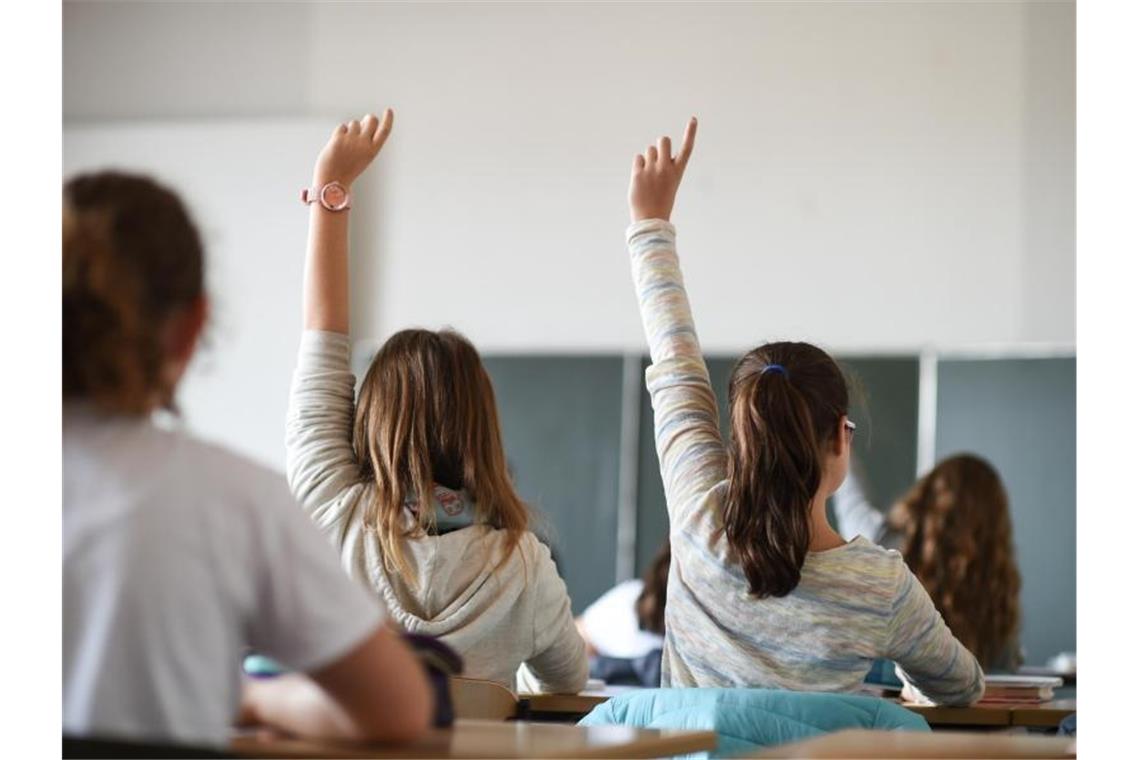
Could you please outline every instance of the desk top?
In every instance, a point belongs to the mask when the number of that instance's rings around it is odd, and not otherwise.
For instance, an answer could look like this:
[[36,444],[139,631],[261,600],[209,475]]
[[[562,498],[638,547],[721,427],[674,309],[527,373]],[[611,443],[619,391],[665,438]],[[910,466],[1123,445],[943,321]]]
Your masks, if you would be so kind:
[[450,729],[436,729],[420,740],[410,744],[392,745],[306,740],[254,734],[238,735],[231,743],[231,750],[238,756],[256,758],[649,758],[709,751],[716,748],[716,735],[710,731],[682,731],[639,729],[623,726],[579,727],[565,724],[460,720]]
[[953,707],[931,706],[902,703],[904,707],[923,716],[932,727],[941,726],[1056,727],[1063,718],[1077,710],[1075,699],[1067,700],[1055,700],[1038,704],[986,704],[967,707]]
[[777,758],[1053,758],[1076,758],[1075,740],[1070,738],[984,733],[845,730],[796,743],[784,745],[766,750],[756,757]]

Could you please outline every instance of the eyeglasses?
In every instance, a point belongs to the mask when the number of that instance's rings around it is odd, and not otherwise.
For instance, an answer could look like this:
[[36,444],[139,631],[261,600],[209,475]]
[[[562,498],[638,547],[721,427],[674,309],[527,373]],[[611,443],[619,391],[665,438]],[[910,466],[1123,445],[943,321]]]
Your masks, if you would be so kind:
[[848,439],[849,444],[852,442],[857,428],[856,424],[848,419],[844,419],[844,427],[846,431]]

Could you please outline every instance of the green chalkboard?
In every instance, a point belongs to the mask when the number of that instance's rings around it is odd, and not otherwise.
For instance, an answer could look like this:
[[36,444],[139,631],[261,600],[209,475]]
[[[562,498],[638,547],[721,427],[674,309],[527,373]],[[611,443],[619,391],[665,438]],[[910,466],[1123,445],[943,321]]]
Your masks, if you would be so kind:
[[1017,359],[941,360],[938,367],[936,453],[938,458],[969,450],[989,460],[1001,474],[1009,496],[1021,578],[1022,640],[1028,664],[1041,664],[1060,651],[1076,651],[1075,483],[1076,475],[1076,359],[1071,358]]
[[616,569],[616,537],[621,414],[622,364],[621,356],[487,356],[483,361],[494,383],[507,455],[517,488],[538,517],[535,532],[550,543],[569,591],[575,615],[614,585]]
[[854,452],[867,477],[864,486],[869,501],[881,509],[886,509],[914,483],[916,473],[919,389],[919,362],[917,357],[839,357],[839,363],[848,376],[851,393],[850,417],[858,426],[854,441]]

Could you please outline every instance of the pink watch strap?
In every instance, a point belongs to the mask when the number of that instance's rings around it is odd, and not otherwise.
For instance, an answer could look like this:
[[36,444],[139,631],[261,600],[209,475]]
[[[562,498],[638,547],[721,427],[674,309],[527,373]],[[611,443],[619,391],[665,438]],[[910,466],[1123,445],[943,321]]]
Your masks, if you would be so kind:
[[[300,197],[302,202],[306,204],[319,203],[328,210],[333,211],[347,210],[351,208],[351,194],[338,182],[334,181],[326,184],[320,187],[306,187],[301,190]],[[344,200],[340,205],[335,205],[327,201],[325,197],[325,193],[330,187],[334,187],[340,190],[344,195]]]

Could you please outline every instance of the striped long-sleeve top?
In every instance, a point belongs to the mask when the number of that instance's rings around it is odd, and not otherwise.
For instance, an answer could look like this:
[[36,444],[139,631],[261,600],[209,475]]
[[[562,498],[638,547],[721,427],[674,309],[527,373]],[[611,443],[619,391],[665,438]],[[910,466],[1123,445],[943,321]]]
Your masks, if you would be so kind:
[[858,690],[876,657],[890,659],[900,665],[900,674],[934,703],[967,705],[980,697],[984,687],[983,673],[973,655],[953,637],[928,595],[897,553],[858,538],[831,550],[807,553],[798,586],[785,597],[754,598],[739,563],[732,558],[722,532],[722,506],[727,490],[727,452],[718,427],[717,405],[695,330],[675,248],[675,229],[668,221],[648,220],[632,224],[627,233],[636,291],[652,360],[645,376],[654,411],[655,437],[669,516],[672,559],[667,596],[662,686],[743,686],[838,692]]

